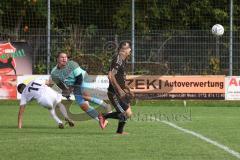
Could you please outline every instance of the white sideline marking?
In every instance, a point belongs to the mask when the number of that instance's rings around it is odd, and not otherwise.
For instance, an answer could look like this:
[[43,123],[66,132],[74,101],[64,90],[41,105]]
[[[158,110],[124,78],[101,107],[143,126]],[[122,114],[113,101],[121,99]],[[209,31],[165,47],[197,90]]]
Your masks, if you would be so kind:
[[160,119],[152,118],[150,118],[159,122],[161,122],[170,126],[181,131],[192,135],[200,139],[216,146],[221,149],[222,149],[227,152],[239,159],[240,159],[240,153],[224,145],[219,143],[216,141],[210,139],[200,134],[190,130],[182,128],[183,127],[180,127],[173,123],[166,121],[161,121]]

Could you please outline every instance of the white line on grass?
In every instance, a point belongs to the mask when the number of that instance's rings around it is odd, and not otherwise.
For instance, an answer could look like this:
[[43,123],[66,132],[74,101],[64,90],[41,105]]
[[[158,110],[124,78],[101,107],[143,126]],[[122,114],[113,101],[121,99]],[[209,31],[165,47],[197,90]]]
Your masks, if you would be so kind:
[[170,126],[176,129],[181,131],[192,135],[200,139],[216,146],[221,149],[222,149],[227,152],[236,157],[239,159],[240,159],[240,153],[224,145],[219,143],[216,141],[210,139],[200,134],[190,130],[180,127],[173,123],[166,121],[162,121],[159,119],[151,117],[153,118],[150,118],[159,122],[161,122]]

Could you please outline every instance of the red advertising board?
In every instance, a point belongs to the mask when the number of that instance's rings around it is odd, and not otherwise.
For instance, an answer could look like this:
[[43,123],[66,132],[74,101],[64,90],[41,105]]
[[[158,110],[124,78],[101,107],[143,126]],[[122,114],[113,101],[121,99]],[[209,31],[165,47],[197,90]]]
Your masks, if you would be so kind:
[[16,99],[17,97],[17,92],[16,88],[17,82],[17,76],[13,76],[9,75],[3,76],[0,75],[0,99]]

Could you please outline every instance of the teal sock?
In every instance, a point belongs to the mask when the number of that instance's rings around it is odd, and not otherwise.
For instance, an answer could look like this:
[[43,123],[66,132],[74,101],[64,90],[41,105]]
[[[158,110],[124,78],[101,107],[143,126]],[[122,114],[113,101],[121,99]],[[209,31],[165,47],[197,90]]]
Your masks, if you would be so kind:
[[89,116],[96,120],[99,120],[98,117],[99,114],[98,113],[94,108],[90,106],[88,110],[86,112]]
[[90,101],[96,104],[97,104],[108,112],[110,112],[112,108],[111,107],[111,106],[104,102],[104,101],[100,99],[95,97],[91,97]]
[[101,105],[103,102],[104,101],[95,97],[91,97],[90,101],[96,104]]

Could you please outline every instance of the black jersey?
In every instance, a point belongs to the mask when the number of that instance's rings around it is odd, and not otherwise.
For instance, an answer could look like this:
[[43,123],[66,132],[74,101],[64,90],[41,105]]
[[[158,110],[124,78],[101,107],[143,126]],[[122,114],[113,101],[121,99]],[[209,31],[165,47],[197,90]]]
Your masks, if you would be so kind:
[[[112,60],[111,65],[109,70],[113,72],[114,74],[115,72],[115,77],[117,82],[123,90],[124,87],[125,89],[125,85],[126,71],[125,73],[126,67],[126,60],[123,60],[120,55],[115,55]],[[110,83],[109,88],[112,92],[113,87],[111,83]]]

